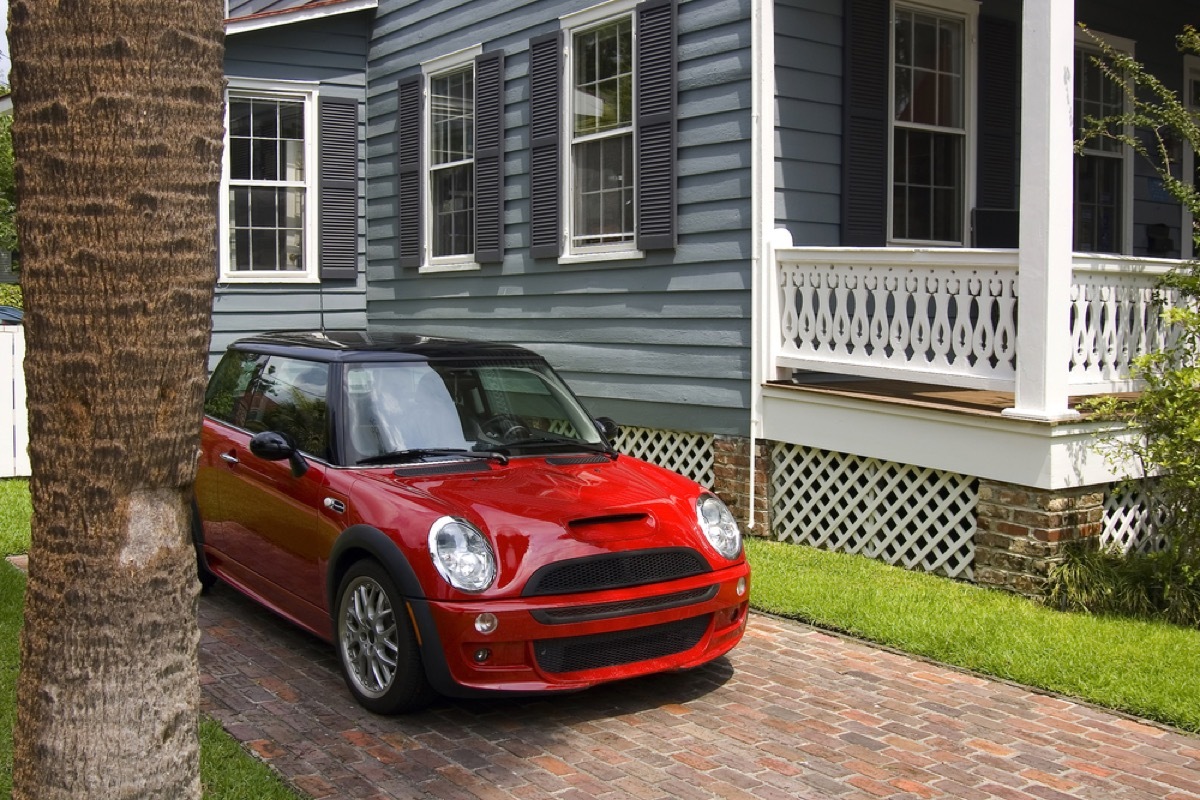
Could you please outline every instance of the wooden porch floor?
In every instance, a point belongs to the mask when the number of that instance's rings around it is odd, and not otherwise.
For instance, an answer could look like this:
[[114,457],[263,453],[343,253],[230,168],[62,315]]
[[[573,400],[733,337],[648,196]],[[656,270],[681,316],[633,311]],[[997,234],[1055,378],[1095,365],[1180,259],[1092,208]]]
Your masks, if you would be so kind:
[[[1007,392],[965,389],[892,380],[847,378],[840,381],[823,377],[807,383],[803,379],[769,382],[770,386],[801,392],[809,392],[960,413],[981,416],[1000,417],[1004,409],[1014,407],[1014,394]],[[1077,409],[1084,397],[1070,397],[1069,402],[1070,408]]]

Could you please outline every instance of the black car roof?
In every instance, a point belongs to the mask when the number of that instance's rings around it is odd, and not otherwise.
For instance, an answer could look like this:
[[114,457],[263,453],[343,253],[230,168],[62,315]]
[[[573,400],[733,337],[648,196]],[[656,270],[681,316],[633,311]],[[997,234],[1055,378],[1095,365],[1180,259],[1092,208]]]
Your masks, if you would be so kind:
[[543,360],[538,354],[516,345],[475,340],[427,336],[413,333],[346,331],[278,331],[241,338],[230,345],[229,349],[299,357],[311,360],[335,362],[356,361],[435,361],[458,360]]

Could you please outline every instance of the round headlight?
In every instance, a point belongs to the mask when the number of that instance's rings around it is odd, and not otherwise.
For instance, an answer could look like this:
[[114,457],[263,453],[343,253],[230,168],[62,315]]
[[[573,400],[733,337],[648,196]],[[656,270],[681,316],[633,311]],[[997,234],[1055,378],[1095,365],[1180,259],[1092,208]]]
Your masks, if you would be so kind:
[[488,541],[477,528],[464,519],[446,516],[437,520],[431,528],[429,536],[429,547],[433,561],[439,573],[452,587],[466,592],[481,592],[490,587],[496,576],[496,561]]
[[714,495],[703,495],[697,501],[697,518],[699,526],[710,543],[724,558],[732,560],[737,558],[741,552],[741,533],[736,521],[724,503]]

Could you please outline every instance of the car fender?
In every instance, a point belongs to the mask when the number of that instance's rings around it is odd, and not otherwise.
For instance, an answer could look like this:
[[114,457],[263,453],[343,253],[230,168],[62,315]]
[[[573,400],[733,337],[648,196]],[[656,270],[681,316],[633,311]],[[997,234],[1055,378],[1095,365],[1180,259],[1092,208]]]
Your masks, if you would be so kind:
[[396,582],[397,587],[406,599],[423,599],[425,594],[412,567],[401,550],[389,536],[377,528],[362,524],[356,524],[344,530],[334,543],[329,554],[326,579],[326,590],[328,605],[332,615],[337,603],[337,593],[341,579],[350,563],[356,558],[350,554],[356,551],[364,552],[383,566]]
[[484,696],[484,693],[465,690],[452,679],[435,622],[419,580],[404,554],[389,536],[373,526],[358,524],[345,529],[339,536],[330,551],[326,579],[332,641],[337,646],[336,596],[342,576],[358,552],[376,560],[389,572],[403,596],[417,630],[426,678],[434,689],[446,696]]

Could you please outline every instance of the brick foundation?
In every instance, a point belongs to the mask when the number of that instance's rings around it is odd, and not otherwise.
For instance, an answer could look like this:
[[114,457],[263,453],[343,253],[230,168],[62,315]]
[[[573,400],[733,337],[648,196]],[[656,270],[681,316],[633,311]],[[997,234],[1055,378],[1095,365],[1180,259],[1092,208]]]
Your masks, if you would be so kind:
[[759,441],[754,445],[757,449],[755,469],[754,506],[755,525],[751,530],[748,524],[750,505],[750,452],[751,440],[743,437],[717,436],[713,440],[714,456],[714,491],[728,506],[747,534],[769,536],[771,529],[769,494],[770,472],[770,449],[765,441]]
[[975,536],[974,579],[976,583],[1004,589],[1029,596],[1042,596],[1050,568],[1061,559],[1064,545],[1069,542],[1100,535],[1103,527],[1104,511],[1104,491],[1099,487],[1045,490],[980,479],[977,509],[977,528]]

